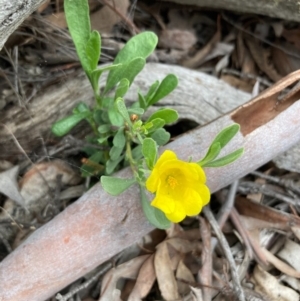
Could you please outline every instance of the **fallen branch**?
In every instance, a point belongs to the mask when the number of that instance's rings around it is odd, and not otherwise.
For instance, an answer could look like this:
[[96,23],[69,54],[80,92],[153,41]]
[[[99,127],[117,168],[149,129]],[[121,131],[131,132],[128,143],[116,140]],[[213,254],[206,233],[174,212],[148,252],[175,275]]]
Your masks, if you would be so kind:
[[[20,246],[0,263],[0,301],[7,301],[15,300],[22,301],[32,300],[39,301],[45,300],[70,283],[82,276],[120,251],[136,242],[153,229],[144,216],[140,205],[138,189],[134,186],[118,197],[111,196],[104,192],[101,186],[97,184],[76,202],[68,207],[60,214],[47,224],[35,232]],[[166,147],[176,152],[179,158],[186,159],[191,155],[195,161],[203,155],[214,136],[225,126],[239,121],[241,127],[241,132],[227,147],[228,152],[241,146],[245,146],[245,153],[242,158],[225,168],[207,169],[208,185],[213,192],[227,185],[267,162],[300,140],[299,132],[300,122],[300,102],[295,95],[283,103],[278,103],[277,97],[280,92],[300,78],[300,72],[298,71],[280,81],[273,87],[269,89],[245,105],[205,126],[194,130],[180,137]],[[130,176],[130,170],[126,169],[118,174],[122,177]]]

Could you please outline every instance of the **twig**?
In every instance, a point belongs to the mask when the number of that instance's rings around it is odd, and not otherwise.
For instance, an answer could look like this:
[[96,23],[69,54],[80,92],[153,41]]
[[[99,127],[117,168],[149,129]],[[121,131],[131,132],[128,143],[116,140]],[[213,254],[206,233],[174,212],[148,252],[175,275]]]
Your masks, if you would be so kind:
[[230,265],[231,269],[231,273],[233,284],[233,289],[235,292],[236,296],[239,301],[246,301],[244,292],[241,286],[238,274],[234,260],[227,241],[218,224],[209,207],[208,206],[204,207],[203,212],[205,216],[210,223],[217,237],[226,257]]
[[98,272],[92,277],[85,282],[76,287],[71,291],[65,295],[63,297],[62,295],[58,293],[55,298],[59,301],[66,301],[71,298],[76,294],[82,290],[86,289],[87,288],[101,276],[109,270],[112,266],[113,265],[112,262],[109,262]]
[[252,171],[251,174],[256,176],[267,180],[271,182],[276,183],[286,188],[294,191],[295,192],[300,194],[300,189],[299,185],[296,184],[295,181],[294,181],[290,179],[285,179],[272,176],[256,171]]
[[265,195],[276,198],[277,199],[292,205],[296,206],[299,204],[300,200],[298,199],[293,199],[282,194],[274,191],[270,189],[267,185],[263,184],[255,183],[247,181],[240,184],[239,189],[238,187],[239,192],[244,193],[242,194],[257,193],[262,193]]
[[229,216],[232,209],[234,205],[234,202],[236,194],[238,187],[239,181],[237,180],[231,184],[227,198],[226,202],[223,204],[217,216],[217,219],[220,229],[222,229]]

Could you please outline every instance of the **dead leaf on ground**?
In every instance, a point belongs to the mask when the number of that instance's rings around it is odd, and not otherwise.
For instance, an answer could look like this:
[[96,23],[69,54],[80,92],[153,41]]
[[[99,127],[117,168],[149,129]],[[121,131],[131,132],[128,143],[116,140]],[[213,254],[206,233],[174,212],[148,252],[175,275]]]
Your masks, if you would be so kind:
[[12,168],[0,173],[0,192],[2,193],[21,206],[24,207],[26,206],[26,202],[24,200],[23,196],[20,194],[18,186],[17,179],[19,168],[19,166],[16,166]]
[[121,291],[116,288],[117,283],[120,278],[136,279],[138,275],[140,269],[143,264],[149,257],[149,255],[142,255],[120,265],[112,269],[106,273],[102,281],[101,291],[101,295],[98,301],[111,301],[121,297],[120,296]]
[[280,284],[276,278],[262,269],[259,265],[257,265],[254,270],[253,277],[252,275],[252,280],[255,284],[255,291],[262,294],[262,295],[266,295],[273,301],[297,301],[299,300],[299,296],[295,291],[290,288]]
[[167,241],[159,245],[155,254],[154,265],[159,288],[161,293],[163,297],[166,301],[172,301],[177,299],[181,296],[179,296],[177,283],[175,278],[171,263],[171,259],[170,259],[168,250]]
[[129,296],[128,301],[140,301],[147,296],[153,285],[156,279],[156,276],[154,266],[154,255],[150,255],[145,261],[141,267],[134,287],[131,292]]

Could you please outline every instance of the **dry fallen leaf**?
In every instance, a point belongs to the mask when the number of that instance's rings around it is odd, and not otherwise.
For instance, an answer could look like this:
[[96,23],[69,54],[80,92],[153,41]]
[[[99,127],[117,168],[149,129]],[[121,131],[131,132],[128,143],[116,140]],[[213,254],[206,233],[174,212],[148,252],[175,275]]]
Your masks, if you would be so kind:
[[159,288],[161,293],[163,297],[166,301],[171,301],[175,300],[179,298],[177,283],[174,275],[168,250],[167,241],[165,241],[158,246],[155,256],[154,262],[155,270]]
[[254,270],[254,271],[252,279],[255,284],[255,290],[263,295],[267,295],[272,301],[299,301],[299,295],[295,291],[290,288],[280,284],[276,278],[262,269],[259,265],[257,265]]
[[2,193],[8,197],[19,205],[25,207],[25,203],[23,198],[19,191],[18,184],[16,179],[18,175],[19,167],[20,166],[15,166],[15,167],[0,173],[0,192]]
[[[178,290],[180,295],[186,295],[189,291],[190,293],[190,288],[188,284],[187,284],[183,282],[191,283],[195,283],[195,279],[192,273],[183,262],[184,261],[180,260],[177,268],[176,275],[177,282],[178,286]],[[184,280],[184,282],[182,281],[180,280]]]
[[284,261],[290,264],[293,268],[299,272],[300,272],[300,248],[299,244],[295,242],[290,240],[291,239],[286,239],[286,241],[283,247],[276,255]]
[[101,294],[99,301],[110,301],[115,300],[116,296],[120,297],[120,290],[116,289],[116,286],[119,279],[123,277],[123,278],[136,279],[138,275],[140,269],[143,264],[147,259],[150,255],[142,255],[120,265],[114,268],[107,272],[102,281]]
[[153,285],[156,279],[156,276],[154,266],[154,255],[152,255],[148,258],[147,258],[140,269],[136,282],[136,283],[129,296],[128,301],[140,301],[147,296]]

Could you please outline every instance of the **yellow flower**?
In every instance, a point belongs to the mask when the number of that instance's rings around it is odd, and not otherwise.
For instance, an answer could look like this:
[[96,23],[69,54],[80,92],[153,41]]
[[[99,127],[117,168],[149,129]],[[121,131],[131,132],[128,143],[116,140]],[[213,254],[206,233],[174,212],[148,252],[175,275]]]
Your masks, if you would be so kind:
[[193,216],[198,215],[201,211],[202,207],[206,205],[210,199],[210,192],[208,188],[205,184],[206,178],[204,171],[198,164],[185,162],[178,159],[175,153],[167,149],[158,160],[146,182],[146,186],[149,191],[157,194],[151,204],[151,205],[163,211],[168,219],[173,222],[177,223],[183,220],[187,216]]

